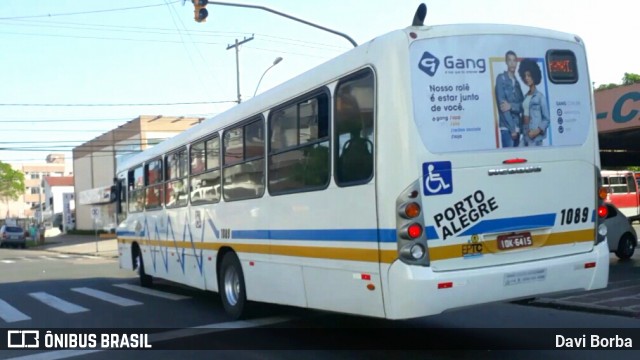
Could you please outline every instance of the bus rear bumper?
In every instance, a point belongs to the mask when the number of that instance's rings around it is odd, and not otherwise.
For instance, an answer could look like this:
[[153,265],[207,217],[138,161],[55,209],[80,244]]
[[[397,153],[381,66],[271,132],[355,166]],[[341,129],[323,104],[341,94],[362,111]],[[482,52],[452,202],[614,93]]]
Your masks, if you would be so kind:
[[389,301],[386,301],[386,317],[392,319],[405,319],[438,314],[448,310],[491,302],[511,300],[573,290],[592,290],[607,287],[609,268],[609,250],[605,241],[592,248],[591,252],[514,264],[455,271],[435,272],[429,267],[410,266],[398,260],[390,266],[388,274]]

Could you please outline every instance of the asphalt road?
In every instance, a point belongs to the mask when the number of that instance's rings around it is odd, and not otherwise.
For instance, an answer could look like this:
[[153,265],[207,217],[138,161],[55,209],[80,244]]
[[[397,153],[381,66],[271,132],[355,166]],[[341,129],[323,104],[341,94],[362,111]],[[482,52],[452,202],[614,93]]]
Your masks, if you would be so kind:
[[[51,350],[43,351],[21,350],[4,350],[0,352],[1,359],[29,356],[42,359],[63,359],[73,357],[87,359],[133,358],[139,359],[212,358],[257,358],[261,359],[326,358],[385,358],[394,357],[433,358],[490,358],[499,353],[464,350],[488,344],[503,346],[502,356],[510,358],[536,358],[560,355],[554,352],[524,352],[510,348],[545,349],[557,334],[572,334],[576,331],[589,335],[601,328],[607,328],[622,335],[637,334],[636,340],[640,346],[640,319],[629,313],[600,311],[587,304],[571,307],[558,303],[553,306],[542,306],[532,303],[498,303],[457,310],[435,316],[404,321],[390,321],[279,306],[259,305],[249,321],[230,321],[224,313],[218,295],[158,280],[152,291],[138,287],[136,274],[118,269],[116,259],[80,254],[63,254],[45,251],[2,249],[0,255],[0,323],[4,329],[76,329],[109,328],[121,330],[145,328],[155,349],[183,349],[179,351],[132,351]],[[635,280],[640,264],[640,252],[632,260],[624,262],[611,258],[611,285],[625,287]],[[568,352],[560,354],[562,358],[592,358],[591,353]],[[419,352],[390,352],[391,344],[400,344],[403,349],[419,349]],[[636,358],[639,354],[622,350],[615,359]],[[214,353],[196,351],[200,348],[223,349]],[[460,349],[454,354],[441,350]],[[610,300],[619,295],[611,293]],[[570,294],[575,297],[588,294]],[[550,300],[564,301],[561,297]]]

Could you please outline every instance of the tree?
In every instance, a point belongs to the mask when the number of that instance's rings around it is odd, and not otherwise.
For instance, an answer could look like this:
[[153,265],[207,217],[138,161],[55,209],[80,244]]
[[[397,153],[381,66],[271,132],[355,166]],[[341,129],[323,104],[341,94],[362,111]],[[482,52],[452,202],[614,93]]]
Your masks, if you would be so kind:
[[611,89],[619,87],[620,85],[614,83],[610,83],[608,84],[602,84],[597,87],[596,90],[597,91]]
[[636,83],[640,83],[640,76],[639,74],[629,73],[625,73],[623,78],[622,81],[622,85],[630,85]]
[[621,84],[610,83],[608,84],[600,84],[595,90],[597,91],[611,89],[616,88],[620,86],[630,85],[636,83],[640,83],[640,76],[639,74],[629,73],[624,73]]
[[21,171],[15,170],[8,164],[0,161],[0,199],[7,204],[10,200],[14,200],[18,199],[20,195],[24,193],[25,185],[25,180],[24,175]]

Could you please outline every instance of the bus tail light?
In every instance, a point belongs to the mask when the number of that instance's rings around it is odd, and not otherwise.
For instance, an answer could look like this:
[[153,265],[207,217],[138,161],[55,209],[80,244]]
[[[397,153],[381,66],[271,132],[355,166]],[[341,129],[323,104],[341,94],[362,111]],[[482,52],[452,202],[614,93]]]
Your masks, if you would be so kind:
[[410,202],[403,206],[402,207],[400,213],[401,216],[406,218],[407,219],[412,219],[418,217],[421,213],[421,209],[420,205],[416,202]]
[[407,264],[414,265],[429,266],[429,261],[427,239],[425,235],[425,227],[421,201],[422,182],[419,178],[405,189],[396,200],[396,237],[398,252],[398,258]]
[[602,187],[600,187],[598,191],[599,198],[603,200],[605,200],[607,198],[608,194],[608,192],[606,188]]
[[605,200],[608,195],[608,191],[603,185],[603,181],[600,169],[596,166],[594,166],[596,188],[597,192],[595,195],[595,211],[596,213],[594,217],[595,223],[595,244],[599,244],[606,240],[607,228],[606,224],[603,222],[608,214],[608,210],[605,204]]
[[600,205],[598,208],[598,215],[599,217],[605,219],[608,214],[608,210],[606,206],[604,205]]
[[423,231],[423,226],[417,223],[414,223],[407,225],[401,230],[400,235],[404,238],[409,240],[413,240],[418,238],[422,235]]

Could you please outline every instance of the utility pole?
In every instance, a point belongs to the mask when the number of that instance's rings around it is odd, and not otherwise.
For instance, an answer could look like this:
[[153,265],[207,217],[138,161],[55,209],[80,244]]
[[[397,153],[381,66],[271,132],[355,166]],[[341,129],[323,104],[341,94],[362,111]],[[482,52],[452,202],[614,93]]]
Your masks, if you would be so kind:
[[238,39],[235,39],[235,44],[233,45],[228,45],[227,50],[232,49],[230,48],[235,48],[236,54],[236,60],[237,88],[237,102],[241,104],[240,82],[239,61],[239,46],[250,41],[254,39],[254,38],[253,34],[251,38],[247,38],[245,37],[243,41],[238,41]]

